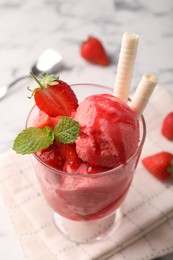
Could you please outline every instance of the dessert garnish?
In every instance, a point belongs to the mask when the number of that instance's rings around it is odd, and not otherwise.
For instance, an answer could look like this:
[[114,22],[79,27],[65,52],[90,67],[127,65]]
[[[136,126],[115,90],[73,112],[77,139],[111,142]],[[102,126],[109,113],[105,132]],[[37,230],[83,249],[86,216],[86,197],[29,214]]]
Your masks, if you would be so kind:
[[148,103],[151,96],[158,82],[158,80],[156,76],[151,74],[144,74],[138,86],[130,104],[128,105],[137,113],[138,117],[142,114],[145,108]]
[[[69,144],[74,142],[78,136],[80,131],[79,123],[71,117],[69,117],[76,109],[78,105],[77,99],[74,93],[68,84],[64,82],[59,80],[59,78],[53,75],[48,76],[45,74],[42,75],[42,81],[39,81],[31,71],[31,76],[35,79],[39,86],[39,88],[33,89],[31,97],[34,96],[36,104],[40,110],[47,114],[48,116],[52,116],[53,118],[51,122],[55,119],[59,122],[52,127],[44,125],[40,127],[30,127],[20,133],[16,138],[14,142],[13,148],[17,153],[24,154],[28,154],[36,152],[47,148],[54,143],[54,141],[61,142],[59,143]],[[48,122],[49,117],[45,121]],[[59,116],[58,121],[56,116]]]
[[[117,97],[127,103],[128,102],[129,92],[133,74],[134,67],[136,56],[139,39],[139,37],[137,34],[129,33],[126,32],[123,34],[121,48],[119,58],[117,69],[117,73],[115,83],[113,94],[116,98]],[[142,114],[158,82],[158,80],[156,76],[148,73],[145,73],[142,77],[141,81],[140,82],[132,99],[132,101],[129,105],[136,113],[138,117]]]
[[13,148],[17,153],[24,154],[28,154],[36,152],[46,148],[50,146],[55,141],[57,141],[64,144],[69,144],[74,142],[78,136],[80,131],[79,127],[79,123],[71,118],[69,117],[63,116],[60,120],[55,126],[54,130],[53,130],[48,126],[43,127],[45,128],[34,127],[30,127],[25,130],[22,131],[16,138],[14,142]]
[[66,82],[59,80],[59,77],[54,75],[48,75],[45,73],[42,74],[42,79],[40,82],[37,78],[31,71],[30,74],[34,80],[38,83],[38,87],[33,90],[32,91],[31,89],[32,93],[31,97],[34,96],[35,102],[39,109],[49,115],[53,117],[61,115],[66,116],[71,116],[72,112],[76,111],[76,109],[78,106],[78,102],[76,96],[69,85]]
[[121,48],[119,56],[119,59],[117,67],[117,71],[113,95],[121,99],[125,102],[127,102],[128,101],[130,85],[132,80],[133,72],[135,61],[137,50],[138,45],[139,37],[137,34],[133,34],[125,32],[123,35],[122,39]]

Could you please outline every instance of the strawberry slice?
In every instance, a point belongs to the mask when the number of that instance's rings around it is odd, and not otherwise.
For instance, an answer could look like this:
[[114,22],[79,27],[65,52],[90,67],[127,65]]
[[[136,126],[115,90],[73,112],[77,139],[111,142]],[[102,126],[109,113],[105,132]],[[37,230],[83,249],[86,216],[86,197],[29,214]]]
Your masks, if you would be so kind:
[[75,144],[68,144],[64,146],[64,154],[65,152],[66,161],[70,166],[73,169],[77,169],[80,165],[82,161],[81,160],[78,156],[76,152],[76,149]]
[[39,81],[33,73],[31,71],[31,75],[38,84],[40,86],[37,88],[33,90],[32,96],[34,95],[35,102],[39,109],[43,111],[48,115],[52,117],[60,116],[71,116],[72,113],[75,112],[78,106],[78,102],[76,96],[71,88],[67,83],[60,80],[56,76],[52,75],[47,76],[46,74],[42,74],[42,81]]
[[168,152],[161,152],[147,157],[142,160],[142,162],[145,168],[153,175],[160,180],[164,181],[172,177],[173,177],[173,154],[172,154]]
[[44,162],[49,165],[57,169],[62,170],[63,170],[63,166],[65,162],[64,151],[64,144],[58,143],[57,143],[50,146],[46,149],[39,151],[36,153],[39,158]]
[[103,46],[103,45],[99,39],[94,37],[90,37],[85,41],[83,42],[80,49],[80,53],[83,58],[89,62],[103,66],[105,66],[109,65],[109,59],[107,54]]

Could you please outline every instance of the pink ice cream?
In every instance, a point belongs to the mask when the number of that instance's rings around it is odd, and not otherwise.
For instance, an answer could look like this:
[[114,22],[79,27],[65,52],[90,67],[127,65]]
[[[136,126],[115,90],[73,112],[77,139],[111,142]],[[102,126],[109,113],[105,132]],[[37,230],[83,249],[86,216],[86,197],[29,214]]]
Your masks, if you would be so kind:
[[83,161],[88,163],[92,166],[96,166],[107,167],[112,168],[125,163],[133,154],[137,148],[139,140],[139,125],[137,117],[134,111],[127,105],[119,99],[111,95],[107,94],[96,95],[90,96],[83,101],[79,106],[76,113],[75,118],[79,123],[81,131],[80,135],[76,141],[76,150],[78,155]]
[[[135,157],[131,157],[138,147],[139,137],[139,123],[135,112],[127,105],[122,101],[109,94],[99,94],[101,95],[88,96],[79,106],[74,117],[79,123],[81,130],[75,144],[66,145],[60,143],[56,143],[47,151],[36,152],[38,157],[33,156],[33,161],[37,177],[41,186],[42,191],[47,201],[54,211],[69,219],[76,220],[92,220],[105,217],[115,211],[120,205],[126,196],[130,186],[140,153],[141,147]],[[48,125],[53,128],[59,118],[51,118],[41,111],[35,106],[30,114],[27,127],[38,125],[42,127]],[[46,167],[43,162],[46,157],[46,163],[54,167]],[[52,159],[54,165],[50,164]],[[122,164],[122,167],[115,167]],[[125,164],[129,158],[128,164]],[[54,160],[58,160],[56,164]]]

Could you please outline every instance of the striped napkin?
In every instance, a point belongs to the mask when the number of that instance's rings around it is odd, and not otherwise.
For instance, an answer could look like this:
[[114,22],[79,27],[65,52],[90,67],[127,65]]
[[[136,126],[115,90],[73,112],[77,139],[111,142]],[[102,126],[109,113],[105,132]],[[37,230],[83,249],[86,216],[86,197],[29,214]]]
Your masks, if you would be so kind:
[[[106,260],[104,259],[119,260],[127,259],[134,260],[145,260],[164,255],[173,251],[173,205],[172,201],[173,191],[173,181],[162,183],[148,173],[139,162],[133,182],[128,195],[121,208],[122,214],[116,230],[101,241],[88,244],[81,244],[68,241],[59,233],[54,224],[52,218],[52,212],[41,193],[34,173],[30,156],[23,156],[15,154],[12,150],[0,157],[0,192],[21,246],[23,251],[24,259],[35,260],[67,260],[73,257],[77,260]],[[167,90],[159,86],[155,92],[150,103],[145,112],[145,116],[147,123],[147,137],[141,157],[163,150],[172,151],[172,142],[166,140],[161,134],[160,129],[164,116],[172,109],[173,97]]]

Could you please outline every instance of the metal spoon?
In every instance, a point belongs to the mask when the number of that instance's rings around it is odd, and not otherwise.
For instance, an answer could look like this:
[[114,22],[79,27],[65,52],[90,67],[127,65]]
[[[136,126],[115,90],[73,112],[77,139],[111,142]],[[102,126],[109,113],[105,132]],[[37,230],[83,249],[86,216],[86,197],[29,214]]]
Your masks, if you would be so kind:
[[[44,72],[51,73],[56,73],[60,68],[62,64],[62,56],[57,52],[51,49],[46,49],[41,55],[36,62],[31,68],[31,71],[37,76]],[[0,99],[1,99],[6,96],[10,88],[16,84],[18,82],[23,79],[31,77],[30,76],[29,74],[20,77],[16,79],[12,82],[9,84],[5,86],[0,86]]]

